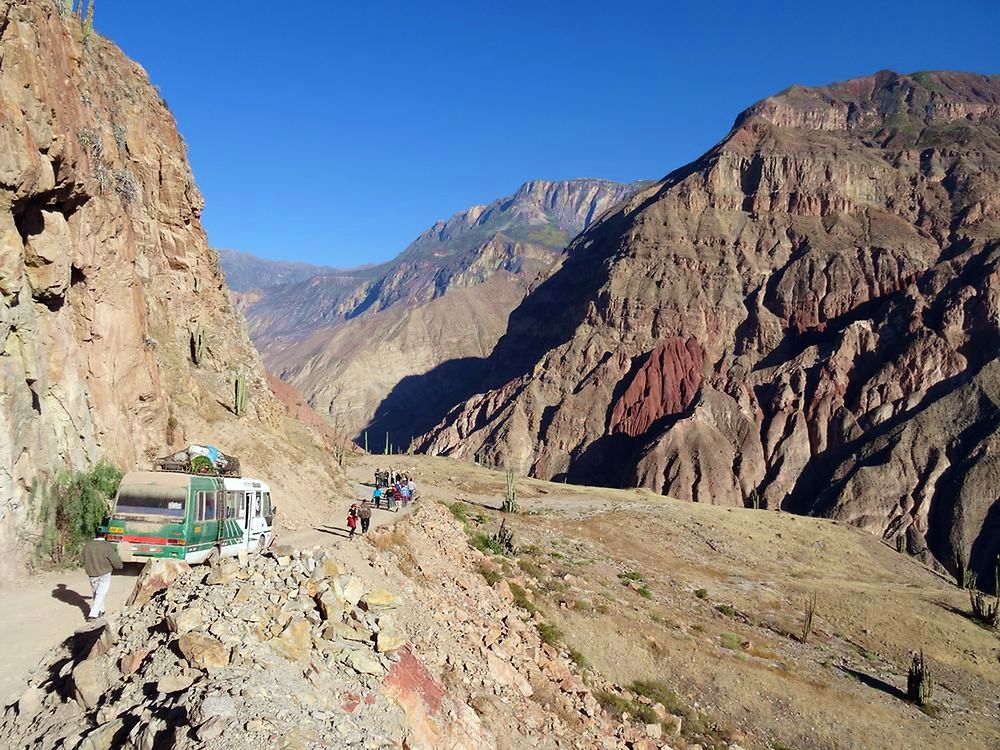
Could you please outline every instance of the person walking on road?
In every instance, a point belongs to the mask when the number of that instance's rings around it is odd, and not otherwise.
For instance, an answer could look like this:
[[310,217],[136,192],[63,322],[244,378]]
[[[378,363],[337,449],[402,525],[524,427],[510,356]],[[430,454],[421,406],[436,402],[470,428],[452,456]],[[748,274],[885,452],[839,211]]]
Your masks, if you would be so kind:
[[359,507],[358,514],[361,525],[361,533],[364,534],[368,532],[371,518],[371,508],[366,502]]
[[105,532],[98,530],[93,538],[84,545],[82,556],[83,565],[91,586],[93,599],[91,608],[87,618],[88,622],[96,620],[105,614],[105,599],[110,587],[112,571],[122,569],[122,562],[113,545],[107,541]]
[[347,524],[350,533],[349,538],[353,541],[355,537],[355,534],[358,523],[358,512],[356,503],[351,505],[347,519]]

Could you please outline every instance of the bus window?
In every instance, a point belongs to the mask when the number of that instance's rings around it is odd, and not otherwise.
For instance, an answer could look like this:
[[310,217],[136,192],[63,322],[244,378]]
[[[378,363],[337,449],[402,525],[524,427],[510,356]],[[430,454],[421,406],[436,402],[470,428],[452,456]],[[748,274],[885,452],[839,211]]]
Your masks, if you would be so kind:
[[224,492],[225,518],[230,519],[236,517],[236,500],[234,492]]
[[272,515],[271,510],[271,496],[269,492],[265,492],[263,495],[263,515],[269,517]]
[[203,521],[216,520],[216,505],[217,493],[213,492],[205,492],[199,491],[197,494],[197,503],[198,513],[197,520]]
[[227,493],[227,504],[230,504],[235,510],[235,517],[239,520],[245,520],[246,513],[244,493],[240,491],[231,491]]
[[254,502],[254,509],[253,513],[255,518],[259,518],[262,512],[262,508],[261,493],[257,492],[259,493],[255,493]]

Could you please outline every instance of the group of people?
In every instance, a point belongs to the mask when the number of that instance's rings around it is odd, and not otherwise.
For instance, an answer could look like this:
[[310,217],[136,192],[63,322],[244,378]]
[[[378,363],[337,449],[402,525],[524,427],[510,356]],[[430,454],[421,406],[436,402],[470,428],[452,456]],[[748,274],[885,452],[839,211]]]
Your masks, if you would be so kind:
[[416,497],[416,486],[412,478],[406,473],[395,473],[390,469],[385,470],[377,469],[375,473],[375,486],[370,503],[364,501],[352,504],[347,519],[347,524],[350,538],[354,539],[359,526],[362,534],[367,533],[370,524],[372,507],[392,511],[407,507]]

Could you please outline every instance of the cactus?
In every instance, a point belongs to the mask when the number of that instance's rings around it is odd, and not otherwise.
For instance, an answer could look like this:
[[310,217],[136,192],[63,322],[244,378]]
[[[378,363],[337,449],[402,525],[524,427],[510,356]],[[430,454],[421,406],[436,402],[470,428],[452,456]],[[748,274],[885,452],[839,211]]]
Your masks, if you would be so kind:
[[369,453],[368,433],[365,430],[364,435],[364,449],[366,454]]
[[[85,32],[88,36],[93,30],[94,6],[95,0],[89,0],[89,2],[86,14],[85,27]],[[82,1],[81,6],[82,8]]]
[[805,605],[803,629],[801,639],[801,643],[807,643],[809,637],[812,631],[813,625],[813,621],[816,609],[817,597],[814,591],[807,599]]
[[759,494],[756,489],[752,489],[749,495],[749,499],[751,507],[756,510],[759,510],[760,506],[760,498]]
[[1000,629],[1000,598],[996,598],[991,605],[988,596],[982,592],[970,587],[969,591],[970,601],[973,617],[987,627],[994,630]]
[[205,351],[205,336],[204,329],[200,326],[190,332],[190,342],[191,356],[192,360],[195,365],[200,365],[203,360]]
[[240,372],[235,379],[235,392],[234,411],[237,416],[241,416],[245,413],[247,401],[247,390],[246,375]]
[[506,475],[506,488],[505,497],[501,508],[502,512],[513,513],[518,512],[516,480],[513,470],[507,470]]
[[390,451],[389,433],[387,431],[386,433],[386,437],[385,444],[384,455],[389,455]]
[[913,653],[911,665],[909,669],[907,683],[907,696],[909,700],[920,706],[926,706],[929,702],[932,691],[932,685],[930,679],[930,673],[922,650],[918,653]]

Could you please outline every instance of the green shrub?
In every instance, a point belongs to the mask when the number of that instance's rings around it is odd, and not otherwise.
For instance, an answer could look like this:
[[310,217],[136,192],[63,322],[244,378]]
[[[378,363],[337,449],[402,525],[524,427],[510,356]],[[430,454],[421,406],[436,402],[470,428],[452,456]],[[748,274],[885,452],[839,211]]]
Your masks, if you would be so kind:
[[497,571],[485,565],[480,565],[478,569],[479,572],[483,577],[487,583],[491,587],[501,580],[502,578],[501,574]]
[[543,570],[538,565],[531,561],[520,557],[517,562],[521,570],[528,575],[537,579],[542,579],[545,574]]
[[551,646],[557,646],[562,637],[562,633],[560,629],[553,625],[546,623],[538,623],[536,627],[543,642]]
[[114,465],[102,460],[86,471],[64,469],[58,473],[54,480],[35,489],[33,517],[39,528],[35,549],[37,557],[59,566],[78,565],[83,546],[105,520],[123,475]]
[[652,599],[652,593],[648,586],[644,585],[637,589],[637,593],[642,597],[646,599]]
[[618,578],[625,582],[637,582],[643,580],[643,576],[639,572],[633,571],[629,571],[618,574]]
[[581,672],[591,667],[590,664],[586,656],[581,652],[573,648],[569,648],[569,654],[571,659],[577,666]]
[[743,639],[735,633],[722,633],[720,636],[720,643],[724,648],[737,651],[742,650]]
[[503,555],[504,551],[500,543],[493,537],[488,534],[482,532],[478,532],[471,535],[470,542],[472,546],[485,554]]
[[508,583],[514,598],[514,604],[532,615],[537,611],[537,607],[528,598],[526,592],[521,586],[513,582]]
[[728,617],[732,618],[736,616],[736,612],[735,608],[731,605],[727,604],[722,604],[717,607],[717,610],[724,615]]
[[455,519],[464,524],[468,522],[468,517],[465,504],[459,500],[447,506]]
[[700,599],[705,600],[708,596],[708,590],[704,588],[700,588],[695,591],[695,596]]

